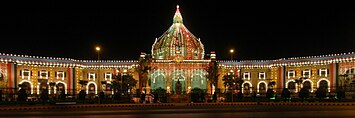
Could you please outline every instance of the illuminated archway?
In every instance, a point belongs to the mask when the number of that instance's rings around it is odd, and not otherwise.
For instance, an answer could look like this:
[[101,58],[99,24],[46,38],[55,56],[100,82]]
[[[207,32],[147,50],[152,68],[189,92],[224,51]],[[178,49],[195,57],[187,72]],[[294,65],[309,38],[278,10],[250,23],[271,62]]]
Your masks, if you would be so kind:
[[[66,95],[67,93],[67,89],[66,91],[67,85],[67,84],[61,81],[57,81],[56,84],[57,86],[59,83],[64,85],[64,89]],[[56,94],[56,93],[57,89],[56,91],[57,87],[54,87],[54,94]]]
[[317,87],[318,89],[321,85],[321,83],[325,83],[327,86],[325,87],[329,90],[327,91],[330,92],[330,81],[328,79],[324,78],[320,79],[319,79],[317,83]]
[[177,87],[176,85],[178,81],[180,82],[181,86],[181,91],[182,93],[186,92],[186,75],[184,71],[182,70],[177,70],[173,72],[172,75],[172,81],[171,79],[173,93],[176,93],[176,87]]
[[[257,87],[257,91],[259,94],[260,90],[265,90],[266,93],[267,83],[264,81],[260,81],[259,83],[258,81]],[[263,89],[261,87],[260,89],[260,84],[264,84]]]
[[37,86],[37,94],[41,94],[40,93],[44,88],[48,90],[48,93],[50,93],[49,84],[49,82],[45,83],[46,82],[41,82],[43,83],[38,83]]
[[192,88],[197,88],[205,90],[207,89],[207,82],[205,74],[206,76],[206,72],[202,70],[196,70],[198,71],[194,71],[191,77],[191,88],[194,89]]
[[[27,80],[23,80],[18,84],[28,83],[30,85],[30,89],[29,89],[31,94],[33,94],[33,85],[31,81]],[[21,87],[18,88],[21,89]]]
[[166,81],[165,77],[166,78],[164,73],[162,71],[158,70],[155,70],[157,71],[153,71],[155,72],[151,74],[150,81],[150,89],[154,90],[160,88],[165,89],[166,87]]
[[97,86],[95,82],[88,82],[87,86],[86,87],[86,93],[89,94],[89,86],[93,84],[95,88],[94,90],[96,95],[97,93]]
[[286,82],[286,88],[290,90],[291,89],[292,91],[293,87],[290,87],[291,84],[294,84],[294,87],[296,93],[298,90],[297,85],[299,84],[295,83],[295,80],[293,79],[289,80]]
[[[313,91],[313,82],[311,80],[307,79],[308,80],[303,80],[302,85],[301,83],[301,88],[303,88],[305,84],[305,82],[307,82],[311,83],[310,84],[309,88],[310,87],[309,89],[311,90],[312,93]],[[307,84],[308,83],[306,83],[306,84]]]
[[[252,93],[252,88],[251,90],[252,86],[251,82],[247,81],[245,81],[242,85],[242,93],[244,93],[244,89],[249,89],[250,93]],[[246,84],[249,85],[248,88],[244,88],[248,86],[245,86],[245,84]]]

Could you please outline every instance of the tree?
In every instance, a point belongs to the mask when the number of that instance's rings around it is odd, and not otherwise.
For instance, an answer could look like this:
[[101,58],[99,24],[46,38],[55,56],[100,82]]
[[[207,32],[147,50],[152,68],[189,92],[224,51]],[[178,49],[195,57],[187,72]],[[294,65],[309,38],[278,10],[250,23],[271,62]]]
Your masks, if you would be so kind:
[[271,86],[272,89],[276,84],[276,82],[274,81],[270,81],[268,85]]
[[209,64],[205,70],[206,70],[208,74],[207,73],[206,77],[208,80],[209,82],[210,80],[211,89],[213,85],[215,88],[218,88],[218,76],[219,78],[220,74],[218,74],[218,67],[216,62],[214,61],[210,62]]
[[273,89],[267,89],[266,96],[266,97],[269,101],[274,95],[274,93]]
[[60,100],[65,100],[66,96],[65,91],[62,91],[60,94]]
[[138,61],[139,66],[136,69],[137,73],[138,71],[139,77],[139,87],[141,90],[144,86],[145,89],[147,83],[149,71],[152,69],[151,64],[152,60],[151,55],[146,55],[144,52],[144,57],[139,58],[139,63]]
[[[235,101],[233,100],[234,98],[234,91],[236,87],[238,87],[237,89],[240,91],[241,91],[242,87],[241,87],[244,82],[244,80],[236,76],[235,74],[231,73],[226,73],[228,74],[224,75],[222,81],[224,81],[224,85],[226,89],[227,90],[228,90],[226,94],[227,101]],[[239,94],[238,95],[240,99],[243,97],[241,96],[243,95]],[[242,92],[238,92],[240,93]],[[237,83],[237,86],[236,85]]]
[[79,100],[82,101],[83,104],[85,101],[86,92],[83,90],[82,89],[79,93]]
[[20,86],[21,88],[18,92],[18,96],[17,101],[24,102],[27,100],[27,95],[28,97],[26,90],[26,88],[22,85],[24,84],[19,84],[19,88]]
[[156,89],[155,88],[154,93],[156,93],[157,96],[154,97],[158,97],[159,102],[161,102],[166,103],[167,101],[167,99],[166,90],[160,87]]
[[45,102],[46,103],[49,98],[48,91],[47,89],[43,89],[41,93],[41,96],[40,97],[44,105]]
[[240,92],[242,88],[242,84],[244,83],[244,80],[242,78],[238,77],[236,77],[236,81],[238,85],[238,89]]
[[290,89],[284,88],[282,92],[281,96],[285,102],[289,100],[287,99],[290,99],[291,95],[290,97],[291,93],[289,90]]
[[191,97],[191,101],[194,102],[204,102],[205,94],[204,95],[205,91],[199,88],[193,88],[191,91],[191,95],[190,93]]
[[99,97],[100,101],[99,102],[101,103],[105,101],[106,97],[104,92],[102,91],[100,92],[99,93]]
[[315,93],[317,98],[320,100],[318,101],[323,101],[323,100],[326,96],[327,90],[326,92],[326,88],[319,87]]
[[49,82],[49,86],[52,87],[53,87],[57,84],[54,82]]
[[224,75],[222,80],[224,81],[224,85],[226,89],[225,88],[225,93],[227,89],[228,91],[227,92],[235,86],[236,82],[237,81],[233,78],[235,78],[234,74],[229,73],[225,75]]
[[119,73],[113,77],[112,86],[113,91],[115,92],[114,97],[115,100],[121,100],[122,93],[124,93],[125,97],[126,95],[129,101],[131,100],[131,96],[127,96],[128,94],[128,90],[132,91],[132,88],[136,86],[137,82],[138,81],[134,79],[131,73],[129,73],[122,75],[122,73]]
[[84,86],[88,84],[88,81],[86,80],[79,80],[79,84],[81,85],[81,89],[79,93],[79,100],[83,101],[81,102],[84,103],[85,101],[86,93],[83,88]]
[[113,76],[112,80],[113,78],[112,84],[112,88],[115,93],[115,96],[116,94],[121,95],[117,92],[120,91],[121,86],[120,83],[122,76],[119,74],[121,73],[118,74],[114,76]]
[[138,81],[134,79],[132,75],[130,74],[122,76],[122,80],[123,78],[122,83],[122,87],[125,88],[125,93],[128,93],[128,90],[132,91],[130,90],[134,87],[135,87]]
[[229,74],[224,75],[222,80],[224,81],[224,86],[227,87],[225,88],[229,90],[237,86],[235,85],[237,84],[238,86],[238,90],[241,90],[241,86],[244,82],[244,81],[243,79],[236,76],[234,75],[236,74],[231,73],[227,73]]
[[351,74],[347,74],[348,72],[345,73],[338,76],[340,77],[339,81],[340,81],[338,85],[339,86],[343,89],[345,89],[346,91],[347,87],[351,86],[349,84],[349,82],[351,79],[349,75]]
[[102,86],[103,85],[107,84],[107,81],[101,81]]
[[300,90],[299,95],[299,99],[300,97],[303,102],[306,98],[309,98],[309,93],[310,93],[308,89],[304,87]]
[[295,79],[295,82],[297,85],[298,90],[300,91],[300,86],[303,82],[303,78],[302,77],[298,79]]
[[274,87],[276,84],[276,82],[274,81],[269,81],[269,84],[268,85],[272,88],[268,88],[266,94],[266,98],[270,99],[271,98],[275,96]]
[[87,85],[88,83],[88,81],[86,80],[79,80],[79,83],[83,89],[84,85]]
[[337,95],[336,93],[337,97],[337,99],[340,100],[344,98],[345,98],[345,89],[344,91],[343,87],[338,87],[338,89],[336,91]]

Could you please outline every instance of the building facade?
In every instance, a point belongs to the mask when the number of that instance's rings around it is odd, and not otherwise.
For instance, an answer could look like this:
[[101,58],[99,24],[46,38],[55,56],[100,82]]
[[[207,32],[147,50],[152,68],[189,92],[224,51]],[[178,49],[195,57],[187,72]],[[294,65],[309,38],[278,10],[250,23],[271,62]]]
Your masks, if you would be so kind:
[[[216,60],[216,54],[213,52],[206,54],[201,40],[193,35],[183,24],[183,18],[177,6],[172,25],[162,36],[156,39],[152,46],[151,54],[152,60],[149,66],[152,67],[148,74],[148,80],[144,88],[140,87],[142,81],[138,82],[133,89],[137,89],[143,92],[150,92],[160,88],[167,90],[167,93],[174,94],[186,94],[190,93],[192,89],[197,88],[205,90],[210,94],[214,93],[217,89],[221,91],[225,91],[226,87],[223,80],[223,75],[232,74],[243,80],[241,91],[235,91],[245,94],[249,94],[253,92],[260,93],[265,93],[268,88],[274,88],[275,91],[281,93],[283,88],[287,88],[296,94],[300,88],[307,88],[310,92],[314,92],[320,87],[327,88],[328,92],[333,93],[340,87],[346,87],[355,90],[355,56],[354,52],[348,53],[301,57],[286,58],[271,60],[243,60],[239,61],[233,60]],[[48,89],[50,94],[64,93],[70,95],[74,95],[78,94],[80,90],[85,90],[87,94],[98,94],[98,92],[103,91],[107,94],[115,94],[112,90],[112,85],[113,77],[119,74],[131,74],[136,81],[141,79],[136,69],[139,65],[139,60],[102,60],[98,61],[90,60],[79,60],[67,58],[60,58],[36,56],[9,54],[0,53],[0,87],[3,93],[15,93],[20,87],[25,87],[30,95],[40,95],[42,89]],[[209,74],[206,69],[211,66],[211,63],[217,63],[218,71],[218,75],[217,88],[213,85],[207,76]],[[84,80],[88,82],[84,86],[79,82]],[[140,58],[144,58],[147,55],[143,53]]]

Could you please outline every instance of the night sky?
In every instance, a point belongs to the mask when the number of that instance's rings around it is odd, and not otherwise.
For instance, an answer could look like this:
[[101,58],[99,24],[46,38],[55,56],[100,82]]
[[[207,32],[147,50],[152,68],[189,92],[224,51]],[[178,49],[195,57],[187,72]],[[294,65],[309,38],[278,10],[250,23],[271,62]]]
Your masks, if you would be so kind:
[[161,36],[172,24],[172,19],[176,9],[176,5],[179,3],[185,26],[196,36],[200,38],[205,47],[205,52],[216,51],[217,59],[231,59],[228,52],[231,47],[236,50],[235,59],[241,60],[258,59],[277,59],[281,58],[339,53],[355,51],[355,9],[343,7],[315,6],[284,5],[264,4],[256,5],[252,3],[228,3],[217,0],[209,2],[193,0],[176,1],[178,0],[144,1],[134,0],[130,2],[124,1],[118,3],[90,2],[70,2],[64,3],[52,2],[39,4],[34,3],[15,5],[0,11],[1,18],[0,23],[2,31],[0,37],[1,42],[0,52],[5,53],[71,58],[78,59],[98,59],[94,47],[99,44],[102,48],[101,59],[138,59],[140,52],[150,53],[151,47],[156,37]]

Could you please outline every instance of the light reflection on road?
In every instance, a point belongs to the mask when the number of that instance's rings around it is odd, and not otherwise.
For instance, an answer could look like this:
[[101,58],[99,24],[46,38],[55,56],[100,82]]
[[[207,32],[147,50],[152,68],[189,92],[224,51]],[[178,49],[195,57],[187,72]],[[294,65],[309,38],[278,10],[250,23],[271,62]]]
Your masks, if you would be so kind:
[[[344,117],[355,117],[355,110],[345,110],[343,111],[311,111],[291,112],[246,112],[226,113],[189,113],[169,114],[140,114],[120,115],[106,115],[103,117],[110,118],[118,118],[116,117],[123,118],[228,118],[235,117],[233,118],[254,117],[282,117],[286,118],[295,117],[301,117],[306,118],[304,117],[320,118],[331,117],[335,118]],[[101,117],[103,116],[92,115],[90,116],[83,116],[89,118],[97,117]]]
[[251,105],[249,106],[231,106],[209,107],[203,107],[189,108],[181,107],[163,108],[165,109],[157,108],[131,108],[135,110],[124,110],[121,108],[114,107],[100,108],[90,108],[70,109],[36,110],[10,111],[0,111],[0,117],[34,117],[32,118],[41,117],[54,117],[58,118],[73,117],[86,117],[90,118],[95,117],[135,118],[222,118],[231,117],[235,118],[248,117],[290,117],[323,117],[331,117],[335,118],[340,117],[351,117],[355,118],[355,106],[275,106]]
[[[231,112],[223,113],[225,112],[215,113],[180,113],[176,114],[172,113],[166,114],[135,114],[118,114],[110,112],[107,112],[107,114],[93,115],[78,114],[74,114],[71,116],[49,116],[52,117],[58,118],[69,117],[76,117],[95,118],[99,117],[112,118],[164,118],[227,118],[232,117],[236,118],[251,117],[288,117],[286,118],[295,117],[303,117],[303,118],[307,117],[318,118],[331,117],[335,118],[340,117],[355,117],[355,110],[342,110],[340,111],[297,111],[291,112],[293,111],[281,112],[237,112],[229,113]],[[32,118],[36,118],[37,116],[36,117],[32,117]]]

